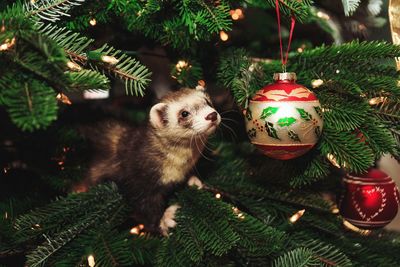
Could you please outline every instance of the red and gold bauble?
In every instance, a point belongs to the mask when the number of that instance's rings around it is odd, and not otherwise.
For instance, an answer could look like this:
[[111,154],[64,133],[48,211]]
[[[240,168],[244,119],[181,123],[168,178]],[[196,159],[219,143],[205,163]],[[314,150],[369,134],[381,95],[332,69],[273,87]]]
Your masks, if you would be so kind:
[[399,191],[391,177],[385,173],[372,167],[367,173],[360,175],[355,175],[347,174],[343,180],[345,189],[344,193],[340,201],[339,206],[340,213],[347,221],[356,226],[363,229],[370,229],[383,227],[392,221],[395,217],[398,211],[399,199]]
[[321,134],[323,126],[322,110],[319,101],[314,93],[305,87],[296,83],[296,73],[275,73],[274,76],[275,83],[268,85],[257,91],[254,97],[250,100],[248,108],[246,111],[246,127],[248,135],[251,141],[263,154],[276,159],[286,160],[298,157],[309,151],[317,142]]

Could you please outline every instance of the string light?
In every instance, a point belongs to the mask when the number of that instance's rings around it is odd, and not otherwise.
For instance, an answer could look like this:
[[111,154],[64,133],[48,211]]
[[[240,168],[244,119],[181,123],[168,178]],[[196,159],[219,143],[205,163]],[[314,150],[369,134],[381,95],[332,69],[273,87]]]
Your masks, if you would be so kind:
[[239,219],[244,220],[245,218],[244,214],[243,213],[239,213],[237,216]]
[[303,44],[296,50],[300,53],[304,52],[304,51],[306,47],[306,46],[307,45]]
[[370,230],[364,230],[357,227],[346,220],[343,220],[343,224],[345,228],[352,231],[364,236],[366,236],[370,235],[372,231]]
[[93,19],[90,19],[89,23],[91,26],[95,26],[97,23],[96,19],[95,18],[91,18]]
[[181,72],[183,69],[188,68],[190,67],[189,63],[187,61],[183,60],[179,60],[176,65],[176,68],[178,72]]
[[222,194],[219,193],[215,194],[215,198],[218,199],[222,198],[221,197],[221,195]]
[[325,20],[329,20],[330,18],[330,17],[327,13],[320,11],[318,11],[317,14],[318,17]]
[[88,264],[90,267],[94,267],[96,265],[94,256],[93,255],[89,255],[87,258]]
[[16,41],[15,37],[13,38],[10,40],[11,39],[6,39],[4,43],[0,45],[0,51],[4,51],[10,49],[13,45],[14,47],[14,45]]
[[70,61],[68,61],[67,64],[67,66],[70,70],[75,71],[80,71],[82,70],[81,66],[74,62]]
[[137,226],[134,227],[130,229],[130,234],[137,235],[140,233],[140,228]]
[[8,212],[6,211],[4,215],[4,219],[6,219],[7,221],[8,217]]
[[220,39],[225,42],[226,41],[229,39],[229,35],[224,31],[220,31]]
[[73,104],[72,103],[66,95],[62,93],[60,93],[56,95],[57,100],[58,100],[63,103],[69,105]]
[[338,168],[342,168],[341,167],[338,163],[334,155],[329,153],[328,152],[327,156],[326,156],[328,160],[329,160],[331,164]]
[[295,223],[304,215],[305,211],[305,209],[300,210],[298,211],[289,218],[289,221],[294,224]]
[[335,72],[336,72],[337,75],[338,73],[339,75],[340,71],[338,68]]
[[32,225],[31,229],[34,230],[40,229],[41,225],[40,227],[40,224],[36,223],[37,224]]
[[339,210],[337,206],[335,204],[331,209],[331,213],[334,214],[339,214]]
[[324,82],[322,79],[314,79],[316,80],[312,80],[311,83],[311,84],[313,88],[317,88],[321,86]]
[[113,56],[103,55],[102,54],[101,59],[102,61],[109,64],[114,65],[118,63],[119,61],[118,59]]
[[244,15],[242,9],[238,9],[240,8],[234,10],[230,10],[230,14],[232,19],[235,20],[243,19],[244,17]]
[[386,101],[386,97],[376,97],[372,98],[369,100],[369,104],[372,105],[376,105]]

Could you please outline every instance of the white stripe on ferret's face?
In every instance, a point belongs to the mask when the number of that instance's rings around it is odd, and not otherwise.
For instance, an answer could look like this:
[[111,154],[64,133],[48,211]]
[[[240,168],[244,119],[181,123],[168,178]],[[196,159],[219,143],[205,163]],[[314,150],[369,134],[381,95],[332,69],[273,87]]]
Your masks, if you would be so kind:
[[180,96],[176,101],[172,101],[168,103],[168,106],[165,114],[168,122],[168,128],[172,131],[176,131],[176,135],[182,137],[189,137],[195,135],[193,134],[209,135],[214,132],[221,121],[221,117],[212,106],[209,96],[201,90],[191,90],[191,93]]

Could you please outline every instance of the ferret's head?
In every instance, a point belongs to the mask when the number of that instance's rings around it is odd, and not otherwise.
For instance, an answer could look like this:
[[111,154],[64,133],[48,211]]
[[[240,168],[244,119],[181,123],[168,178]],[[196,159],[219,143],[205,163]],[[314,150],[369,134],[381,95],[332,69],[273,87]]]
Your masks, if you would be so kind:
[[150,122],[153,127],[168,136],[179,138],[191,138],[194,136],[207,136],[213,133],[216,129],[221,121],[221,116],[217,113],[212,104],[209,96],[202,87],[198,87],[195,89],[182,89],[176,92],[167,95],[157,104],[152,107],[150,113]]

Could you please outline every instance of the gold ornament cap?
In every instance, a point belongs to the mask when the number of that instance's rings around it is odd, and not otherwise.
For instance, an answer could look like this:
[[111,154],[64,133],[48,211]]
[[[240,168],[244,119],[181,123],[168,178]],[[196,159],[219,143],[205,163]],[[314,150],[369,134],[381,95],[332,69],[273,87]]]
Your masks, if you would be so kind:
[[285,80],[294,81],[298,80],[297,79],[296,73],[292,72],[285,72],[281,73],[274,73],[273,77],[274,81]]

